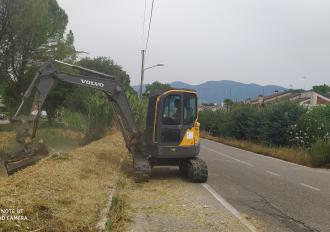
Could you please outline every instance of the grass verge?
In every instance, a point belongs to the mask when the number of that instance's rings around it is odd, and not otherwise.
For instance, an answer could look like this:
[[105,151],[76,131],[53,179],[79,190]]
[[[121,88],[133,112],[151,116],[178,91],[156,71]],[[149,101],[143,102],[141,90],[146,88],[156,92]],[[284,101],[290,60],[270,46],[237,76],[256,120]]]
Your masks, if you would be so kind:
[[270,147],[249,141],[234,139],[230,138],[218,137],[212,136],[205,132],[201,132],[201,137],[228,145],[246,150],[251,151],[255,153],[276,158],[306,166],[312,167],[311,157],[307,152],[302,149],[298,149],[283,147]]
[[84,147],[79,148],[67,153],[56,153],[42,160],[35,165],[27,168],[5,179],[0,179],[0,209],[21,209],[24,211],[19,215],[26,216],[29,220],[10,220],[0,221],[0,231],[95,231],[96,223],[98,221],[99,213],[106,203],[108,199],[109,189],[115,188],[120,163],[126,152],[123,140],[119,133],[115,133],[92,143]]
[[131,221],[129,215],[130,204],[129,197],[127,193],[130,183],[129,182],[132,177],[132,161],[131,157],[128,153],[123,160],[121,164],[121,168],[118,180],[116,184],[116,191],[112,199],[111,207],[108,215],[108,219],[106,225],[107,230],[110,232],[116,232],[125,231],[126,227],[127,227],[127,223]]

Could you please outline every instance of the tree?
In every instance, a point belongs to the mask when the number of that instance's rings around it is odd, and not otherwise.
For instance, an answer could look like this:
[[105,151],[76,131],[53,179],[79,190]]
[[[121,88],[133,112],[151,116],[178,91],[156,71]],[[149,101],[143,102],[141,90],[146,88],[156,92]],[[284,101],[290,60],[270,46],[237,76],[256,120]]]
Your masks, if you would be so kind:
[[290,135],[290,128],[297,124],[298,120],[306,113],[306,109],[299,105],[291,102],[282,102],[264,108],[264,111],[262,117],[264,122],[261,127],[263,140],[267,143],[271,145],[273,144],[278,145],[289,145],[291,136]]
[[65,29],[68,22],[68,18],[64,10],[60,8],[56,0],[1,0],[0,5],[0,17],[6,19],[0,29],[0,80],[4,93],[4,100],[6,105],[12,110],[17,107],[18,101],[29,84],[37,69],[41,62],[47,61],[50,57],[63,60],[74,60],[76,53],[73,44],[73,33],[70,31],[65,39],[64,35]]
[[107,57],[100,57],[92,58],[86,57],[77,62],[77,65],[91,69],[96,70],[103,73],[108,74],[114,77],[121,82],[121,83],[125,89],[126,90],[130,88],[130,80],[129,76],[126,72],[122,70],[122,67],[114,63],[114,62],[111,58]]
[[[88,142],[92,140],[98,139],[104,135],[104,134],[112,124],[112,108],[107,96],[104,95],[102,91],[92,89],[84,87],[71,86],[70,93],[66,97],[65,104],[66,110],[73,112],[78,112],[83,115],[86,126],[86,141]],[[119,65],[115,64],[111,58],[105,57],[99,57],[95,58],[84,58],[77,62],[77,65],[104,73],[112,76],[118,80],[123,86],[128,97],[134,97],[129,93],[133,93],[133,89],[130,86],[130,80],[129,76]],[[91,75],[81,70],[80,75]],[[135,104],[131,104],[134,113]],[[137,95],[136,97],[133,99],[137,99]]]
[[230,111],[232,106],[234,103],[232,100],[227,98],[227,99],[224,100],[224,103],[226,107],[226,111],[229,112]]
[[321,85],[315,86],[313,86],[313,91],[317,92],[318,93],[327,97],[330,97],[330,86],[329,86],[325,84]]
[[157,91],[165,91],[171,89],[171,86],[168,84],[164,84],[158,81],[156,81],[151,84],[147,84],[146,87],[145,95],[149,96],[156,92]]

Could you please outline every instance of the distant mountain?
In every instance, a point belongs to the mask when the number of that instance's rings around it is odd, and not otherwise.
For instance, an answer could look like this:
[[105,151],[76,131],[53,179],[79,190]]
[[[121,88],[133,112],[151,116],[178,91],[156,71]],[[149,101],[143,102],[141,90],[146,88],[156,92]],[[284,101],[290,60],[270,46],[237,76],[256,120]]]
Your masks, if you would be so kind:
[[[208,102],[219,103],[224,101],[224,99],[229,98],[235,101],[241,101],[249,98],[253,99],[258,97],[257,96],[261,94],[266,95],[270,95],[277,91],[281,92],[286,90],[286,88],[280,86],[272,85],[266,85],[264,86],[252,83],[248,84],[233,81],[225,80],[219,81],[208,81],[198,85],[193,85],[178,81],[169,83],[173,88],[181,88],[194,89],[198,92],[201,102]],[[132,86],[137,91],[139,90],[139,86]]]

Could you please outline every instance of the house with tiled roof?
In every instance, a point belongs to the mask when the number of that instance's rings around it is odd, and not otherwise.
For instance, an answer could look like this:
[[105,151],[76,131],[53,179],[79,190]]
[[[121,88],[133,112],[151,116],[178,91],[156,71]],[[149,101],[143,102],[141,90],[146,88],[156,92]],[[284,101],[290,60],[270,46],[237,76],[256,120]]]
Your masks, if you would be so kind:
[[267,96],[259,95],[258,98],[251,100],[249,99],[245,101],[245,104],[249,104],[259,106],[265,106],[269,104],[274,104],[274,103],[286,100],[294,102],[296,102],[299,104],[308,108],[314,107],[316,106],[330,104],[330,99],[324,96],[313,91],[309,91],[295,92],[286,91],[279,93],[277,92],[271,95]]

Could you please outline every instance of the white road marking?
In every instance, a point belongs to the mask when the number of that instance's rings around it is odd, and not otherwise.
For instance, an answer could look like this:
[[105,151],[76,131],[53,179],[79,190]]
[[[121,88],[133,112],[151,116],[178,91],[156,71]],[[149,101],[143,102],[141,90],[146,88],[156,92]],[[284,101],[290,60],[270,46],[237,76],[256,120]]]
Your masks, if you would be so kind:
[[312,186],[304,183],[299,183],[303,186],[317,191],[320,191],[320,189]]
[[327,174],[330,175],[330,170],[327,170],[319,168],[312,168],[294,163],[288,161],[282,160],[279,158],[268,156],[260,154],[250,151],[224,144],[219,142],[215,142],[215,141],[202,138],[202,140],[212,143],[216,144],[220,144],[227,147],[239,150],[240,151],[252,154],[253,155],[258,156],[262,159],[272,159],[272,160],[280,162],[284,164],[293,166],[310,171],[310,172]]
[[241,215],[238,210],[237,210],[222,197],[215,191],[212,187],[205,183],[202,184],[202,185],[215,199],[219,202],[229,211],[238,219],[240,220],[242,224],[246,226],[249,230],[253,232],[257,232],[257,230],[248,220],[241,216]]
[[268,173],[272,175],[277,176],[278,176],[279,178],[280,174],[270,171],[265,171]]
[[254,167],[254,165],[248,162],[240,160],[230,156],[217,151],[204,146],[201,146],[204,148],[208,150],[218,154],[227,158],[234,160],[238,162],[246,165],[252,167]]

